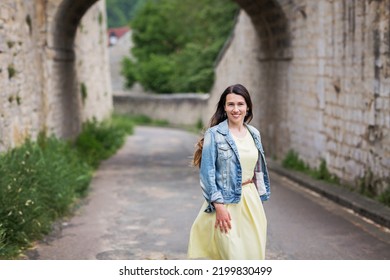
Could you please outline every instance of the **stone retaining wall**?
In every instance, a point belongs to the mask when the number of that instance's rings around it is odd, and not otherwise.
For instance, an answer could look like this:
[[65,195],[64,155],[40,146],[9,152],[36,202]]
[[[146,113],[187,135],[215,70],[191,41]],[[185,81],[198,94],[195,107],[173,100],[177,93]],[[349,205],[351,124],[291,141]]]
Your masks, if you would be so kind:
[[203,120],[203,116],[206,114],[207,108],[208,94],[192,94],[188,93],[180,94],[153,94],[131,95],[123,93],[114,93],[114,110],[118,113],[130,115],[145,115],[156,120],[163,120],[167,121],[171,124],[178,125],[196,125]]

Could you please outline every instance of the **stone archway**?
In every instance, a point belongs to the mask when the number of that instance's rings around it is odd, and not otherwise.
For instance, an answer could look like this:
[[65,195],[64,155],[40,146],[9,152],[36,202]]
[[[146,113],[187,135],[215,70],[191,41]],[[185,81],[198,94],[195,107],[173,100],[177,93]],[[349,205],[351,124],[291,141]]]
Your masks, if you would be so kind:
[[265,145],[270,155],[275,156],[279,156],[284,153],[280,153],[286,145],[286,141],[289,142],[289,132],[281,126],[284,123],[283,116],[279,113],[283,107],[284,96],[288,90],[288,72],[289,64],[292,59],[291,32],[290,32],[287,18],[284,9],[287,9],[286,4],[282,7],[283,0],[259,0],[255,1],[247,0],[235,0],[248,14],[259,37],[259,43],[260,47],[257,54],[259,73],[258,79],[264,80],[260,92],[261,96],[257,97],[257,105],[262,113],[258,114],[258,118],[259,126],[264,130]]
[[56,129],[56,133],[64,137],[71,137],[75,135],[79,132],[82,120],[80,99],[77,94],[78,90],[77,72],[75,64],[75,56],[74,43],[78,26],[82,17],[86,12],[97,0],[74,1],[70,0],[65,0],[57,7],[57,12],[54,17],[52,37],[53,36],[52,46],[49,47],[53,50],[53,56],[52,66],[53,76],[58,78],[52,81],[51,92],[61,101],[56,103],[58,108],[52,111],[53,115],[49,116],[49,121],[53,118],[59,118],[63,124],[61,128]]
[[73,53],[73,46],[76,34],[77,28],[79,24],[81,19],[89,8],[100,0],[81,0],[77,1],[69,0],[63,0],[61,4],[58,7],[57,12],[54,19],[54,35],[53,47],[57,50],[67,53]]
[[[288,22],[280,2],[275,0],[234,0],[249,16],[259,40],[255,55],[257,64],[252,64],[251,74],[256,76],[255,79],[264,82],[260,85],[255,85],[259,90],[254,101],[258,103],[259,113],[254,121],[260,124],[266,131],[267,143],[275,143],[269,149],[278,150],[278,142],[274,140],[278,133],[278,126],[281,122],[280,117],[276,112],[280,101],[280,97],[288,86],[285,77],[289,61],[292,57],[290,33],[288,26]],[[63,125],[61,127],[50,125],[58,136],[71,137],[78,134],[84,118],[82,101],[79,94],[81,82],[78,77],[74,46],[75,39],[82,17],[98,0],[86,0],[78,1],[64,0],[59,4],[53,19],[51,37],[49,48],[53,51],[52,70],[57,79],[50,82],[49,91],[59,102],[53,102],[57,108],[49,112],[46,120],[60,119]],[[245,71],[241,74],[245,75]]]
[[[279,4],[286,1],[266,0],[234,0],[242,9],[233,32],[230,42],[221,55],[216,67],[216,80],[211,93],[209,104],[208,115],[211,115],[222,91],[230,84],[241,83],[245,85],[251,93],[255,109],[252,124],[260,128],[267,153],[275,156],[289,140],[289,135],[287,130],[281,126],[284,116],[278,112],[283,108],[283,99],[289,88],[288,71],[292,56],[291,35],[285,11],[290,9],[289,4]],[[205,123],[209,119],[203,119]]]
[[[48,126],[56,134],[64,138],[74,137],[80,131],[82,122],[88,117],[88,109],[84,103],[86,96],[86,83],[81,80],[80,66],[81,62],[77,60],[77,52],[75,44],[76,37],[78,33],[82,33],[83,26],[79,26],[83,17],[98,0],[81,0],[77,1],[69,0],[63,0],[57,7],[51,25],[51,31],[49,34],[48,47],[52,57],[48,60],[50,72],[48,76],[55,78],[48,83],[48,93],[55,102],[50,102],[54,108],[48,111],[47,123],[49,122]],[[106,48],[105,39],[97,48]],[[62,124],[61,126],[55,126],[59,119]],[[99,63],[103,62],[107,63],[104,58],[100,58]],[[103,31],[105,37],[105,28],[101,27]],[[53,120],[58,120],[51,124],[49,123]],[[101,13],[98,17],[104,17]],[[101,24],[102,19],[98,18]],[[105,93],[107,96],[108,89]],[[92,56],[94,54],[86,54]],[[89,84],[89,88],[93,87]],[[102,5],[103,9],[106,6]]]
[[287,18],[279,2],[283,2],[284,1],[270,0],[234,0],[249,16],[261,40],[261,50],[259,50],[262,54],[263,58],[272,59],[290,59],[292,55],[291,50],[291,41]]

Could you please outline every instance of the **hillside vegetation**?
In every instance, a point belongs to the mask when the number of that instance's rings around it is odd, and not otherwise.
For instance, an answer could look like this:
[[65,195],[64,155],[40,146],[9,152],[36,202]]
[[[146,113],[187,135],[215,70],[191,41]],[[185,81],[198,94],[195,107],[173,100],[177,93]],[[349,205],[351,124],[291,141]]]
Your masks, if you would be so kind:
[[127,58],[123,61],[122,72],[126,79],[126,86],[131,87],[137,80],[145,89],[160,93],[187,92],[209,92],[214,80],[214,63],[218,55],[229,36],[234,25],[238,7],[233,1],[221,0],[151,0],[143,2],[130,24],[133,31],[134,48],[132,50],[132,58]]

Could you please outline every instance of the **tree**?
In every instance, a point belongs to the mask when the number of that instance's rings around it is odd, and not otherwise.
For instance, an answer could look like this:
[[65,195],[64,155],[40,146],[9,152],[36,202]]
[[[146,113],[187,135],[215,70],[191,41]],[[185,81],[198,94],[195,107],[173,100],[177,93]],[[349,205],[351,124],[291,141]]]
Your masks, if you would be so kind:
[[128,58],[124,59],[122,72],[125,76],[129,87],[137,80],[146,89],[161,93],[182,92],[208,92],[214,80],[213,64],[217,56],[233,27],[238,7],[234,2],[225,0],[148,0],[139,10],[131,22],[134,46],[132,50],[134,60],[132,61]]
[[106,5],[108,25],[109,28],[115,27],[119,27],[128,25],[130,21],[134,16],[136,12],[141,5],[143,1],[135,0],[106,0]]

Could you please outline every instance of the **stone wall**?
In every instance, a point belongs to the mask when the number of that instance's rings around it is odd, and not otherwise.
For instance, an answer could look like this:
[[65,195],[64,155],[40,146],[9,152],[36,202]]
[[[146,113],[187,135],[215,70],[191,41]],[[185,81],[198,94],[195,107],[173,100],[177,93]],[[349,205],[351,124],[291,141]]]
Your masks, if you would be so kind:
[[203,118],[207,111],[208,94],[191,94],[187,93],[181,94],[130,94],[115,92],[114,99],[114,107],[116,113],[128,115],[144,115],[152,118],[150,119],[167,121],[171,124],[176,125],[180,125],[195,126],[202,122]]
[[35,138],[39,132],[45,131],[49,134],[53,133],[61,137],[74,137],[80,130],[82,122],[93,117],[100,119],[108,116],[112,109],[112,101],[110,83],[107,48],[105,5],[105,1],[88,0],[76,2],[69,0],[1,0],[0,5],[0,151],[4,151],[21,143],[28,137]]
[[[328,1],[324,0],[314,1],[297,0],[293,1],[237,1],[247,11],[241,13],[229,46],[225,51],[216,68],[217,79],[212,90],[207,118],[211,116],[219,96],[228,85],[239,82],[247,86],[255,101],[255,120],[252,122],[260,128],[268,156],[282,159],[290,149],[297,151],[301,158],[313,168],[318,167],[321,160],[325,160],[329,170],[343,181],[358,187],[361,179],[366,181],[365,185],[379,192],[390,187],[390,115],[389,58],[390,22],[389,11],[390,1],[346,1],[342,0]],[[271,2],[275,4],[262,7],[262,18],[252,16],[257,7],[255,2],[260,6]],[[264,30],[269,22],[268,31]]]
[[[40,128],[42,117],[40,111],[43,104],[42,93],[44,91],[43,78],[42,50],[40,45],[42,44],[39,34],[39,30],[41,27],[41,11],[37,9],[28,1],[1,1],[0,4],[0,151],[23,142],[26,136],[30,135],[35,136]],[[34,18],[37,18],[37,27],[33,27]]]

